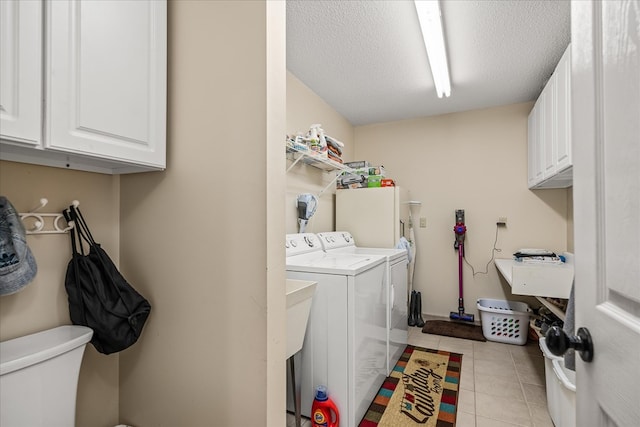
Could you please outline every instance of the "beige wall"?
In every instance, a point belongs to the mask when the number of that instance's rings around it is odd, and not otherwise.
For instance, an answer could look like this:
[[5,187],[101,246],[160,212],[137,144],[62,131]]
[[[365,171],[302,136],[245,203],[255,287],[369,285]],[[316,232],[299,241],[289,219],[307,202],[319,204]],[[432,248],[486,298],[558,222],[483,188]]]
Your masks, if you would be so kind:
[[[26,212],[38,205],[40,198],[46,197],[50,203],[40,212],[47,213],[57,213],[69,206],[74,199],[80,201],[80,207],[96,240],[100,242],[117,264],[119,253],[118,221],[119,203],[119,177],[4,161],[0,161],[0,193],[8,198],[19,212]],[[38,267],[38,272],[34,280],[20,292],[0,298],[0,337],[1,341],[71,323],[69,318],[67,298],[64,282],[67,264],[71,258],[69,234],[50,234],[46,235],[27,235],[27,242],[33,253]],[[97,352],[92,345],[87,345],[80,372],[77,405],[77,426],[114,426],[118,420],[118,354],[106,356]]]
[[222,2],[178,1],[169,3],[168,167],[165,172],[130,175],[121,177],[121,268],[152,302],[152,312],[139,344],[120,355],[120,421],[137,426],[285,426],[285,363],[284,196],[285,33],[284,2]]
[[[343,142],[345,146],[343,153],[343,159],[347,161],[354,160],[354,129],[352,125],[291,73],[287,72],[287,106],[286,129],[287,134],[306,133],[311,124],[320,123],[327,134]],[[286,214],[285,220],[286,226],[286,233],[297,233],[298,229],[296,205],[295,200],[300,193],[311,193],[317,195],[328,186],[327,190],[320,197],[317,211],[308,224],[306,231],[315,233],[334,230],[335,222],[334,207],[335,195],[335,185],[330,184],[335,176],[335,172],[326,172],[304,164],[299,163],[287,173]],[[288,160],[287,167],[292,163]]]
[[567,189],[567,251],[573,253],[574,253],[574,233],[573,210],[573,187]]
[[[457,309],[458,288],[457,253],[453,250],[455,209],[465,209],[467,226],[466,257],[476,272],[484,272],[491,257],[498,217],[507,216],[507,227],[498,231],[497,246],[503,251],[495,257],[508,258],[520,247],[541,247],[559,251],[567,250],[567,190],[541,190],[531,191],[527,189],[527,116],[533,104],[520,104],[433,117],[355,127],[355,156],[377,164],[383,164],[391,178],[409,190],[411,199],[422,201],[422,207],[413,211],[416,218],[417,259],[414,288],[422,293],[423,313],[445,316]],[[478,315],[476,303],[477,298],[522,299],[511,294],[509,285],[499,276],[492,262],[488,267],[488,273],[473,276],[469,267],[464,266],[464,294],[466,311]],[[426,228],[417,228],[420,216],[426,218]]]

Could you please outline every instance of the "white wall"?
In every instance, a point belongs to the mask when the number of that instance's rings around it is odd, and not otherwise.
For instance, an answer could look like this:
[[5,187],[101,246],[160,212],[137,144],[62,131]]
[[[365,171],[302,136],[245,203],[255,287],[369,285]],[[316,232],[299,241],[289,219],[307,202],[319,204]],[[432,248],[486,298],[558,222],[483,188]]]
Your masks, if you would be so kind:
[[[467,230],[465,246],[467,259],[477,272],[487,271],[487,262],[491,259],[498,217],[508,217],[507,227],[499,230],[497,245],[502,251],[495,257],[508,258],[520,247],[541,247],[556,251],[567,250],[567,235],[568,199],[567,190],[541,190],[531,191],[527,189],[527,116],[533,104],[526,103],[426,118],[355,127],[355,157],[385,166],[389,176],[409,190],[411,199],[422,201],[422,207],[413,211],[416,224],[417,257],[414,288],[422,292],[423,312],[447,317],[450,311],[457,311],[458,285],[457,252],[453,250],[454,237],[455,209],[465,209]],[[473,275],[469,266],[464,266],[464,292],[466,311],[478,315],[476,300],[481,297],[502,299],[533,300],[512,295],[508,286],[491,262],[487,274]],[[417,228],[420,216],[426,218],[426,228]]]

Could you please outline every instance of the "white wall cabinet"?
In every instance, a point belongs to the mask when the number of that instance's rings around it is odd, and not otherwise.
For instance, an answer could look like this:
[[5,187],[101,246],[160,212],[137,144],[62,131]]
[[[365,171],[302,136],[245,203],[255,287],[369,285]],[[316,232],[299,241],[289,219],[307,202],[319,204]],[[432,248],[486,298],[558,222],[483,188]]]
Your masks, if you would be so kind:
[[[107,173],[124,173],[164,169],[166,164],[166,2],[153,0],[108,2],[55,0],[40,2],[24,2],[40,5],[46,23],[43,43],[35,53],[21,51],[19,55],[30,55],[41,61],[46,58],[42,67],[45,83],[39,94],[39,117],[45,117],[37,127],[43,138],[30,145],[13,135],[5,132],[3,123],[0,158],[10,160]],[[6,30],[4,21],[11,21],[3,16],[2,31]]]
[[561,60],[555,72],[555,98],[557,122],[555,128],[555,159],[557,171],[561,171],[572,166],[571,135],[571,68],[570,47],[568,47]]
[[545,188],[564,188],[572,186],[571,128],[571,82],[570,47],[568,47],[557,66],[555,71],[536,102],[528,118],[528,185],[530,189]]
[[15,143],[30,147],[41,145],[42,79],[42,3],[37,1],[3,0],[0,4],[0,136],[12,139]]
[[541,156],[538,154],[541,149],[539,142],[540,138],[539,134],[541,129],[540,122],[542,115],[540,111],[542,108],[542,102],[538,100],[535,104],[529,115],[528,126],[528,142],[527,157],[529,169],[528,182],[530,188],[534,186],[542,180],[542,169]]

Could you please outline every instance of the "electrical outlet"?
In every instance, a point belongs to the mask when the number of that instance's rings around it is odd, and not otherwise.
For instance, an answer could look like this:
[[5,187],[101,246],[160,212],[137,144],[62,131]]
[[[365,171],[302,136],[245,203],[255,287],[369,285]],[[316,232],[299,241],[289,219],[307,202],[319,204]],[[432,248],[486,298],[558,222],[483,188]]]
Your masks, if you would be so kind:
[[507,217],[499,217],[497,223],[498,226],[506,226],[507,224]]
[[427,223],[426,218],[427,217],[420,217],[420,228],[426,228]]

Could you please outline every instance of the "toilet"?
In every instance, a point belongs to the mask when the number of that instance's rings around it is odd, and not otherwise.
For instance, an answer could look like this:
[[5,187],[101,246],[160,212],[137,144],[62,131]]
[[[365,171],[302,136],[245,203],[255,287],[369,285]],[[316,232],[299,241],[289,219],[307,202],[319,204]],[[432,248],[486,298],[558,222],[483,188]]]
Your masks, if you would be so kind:
[[75,427],[75,422],[77,385],[82,358],[86,345],[91,339],[93,332],[89,327],[65,325],[33,334],[6,341],[0,343],[0,427]]

